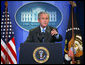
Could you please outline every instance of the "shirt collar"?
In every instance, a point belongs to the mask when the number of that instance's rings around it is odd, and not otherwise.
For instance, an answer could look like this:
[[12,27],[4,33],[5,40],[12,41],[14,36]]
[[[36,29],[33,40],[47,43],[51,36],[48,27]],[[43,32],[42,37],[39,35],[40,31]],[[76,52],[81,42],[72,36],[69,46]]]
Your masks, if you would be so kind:
[[[43,28],[40,26],[41,32],[44,32],[45,32],[46,28],[47,27]],[[43,30],[44,28],[44,31]]]

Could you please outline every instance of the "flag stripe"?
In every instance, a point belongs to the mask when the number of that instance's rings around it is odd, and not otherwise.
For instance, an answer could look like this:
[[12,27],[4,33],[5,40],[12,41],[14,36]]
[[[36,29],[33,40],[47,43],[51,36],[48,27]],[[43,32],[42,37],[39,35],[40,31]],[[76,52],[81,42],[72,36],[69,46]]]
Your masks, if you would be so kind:
[[9,41],[10,46],[11,46],[15,53],[16,53],[15,46],[14,42],[12,42],[13,39]]
[[12,65],[13,63],[13,62],[9,55],[8,54],[3,46],[1,47],[5,50],[5,54],[8,55],[8,58]]
[[10,61],[9,64],[11,64]]
[[[10,60],[14,61],[13,62],[13,63],[17,63],[17,62],[12,54],[7,46],[6,46],[4,42],[2,43],[4,44],[1,43],[5,50],[6,50],[6,54],[8,54]],[[7,47],[7,48],[6,49],[6,47]],[[12,59],[10,59],[10,58],[11,58]]]
[[[12,45],[11,47],[9,42],[7,45],[10,51],[15,58],[16,59],[16,53],[12,47]],[[16,61],[17,61],[18,60],[16,60]]]
[[1,64],[3,64],[2,61]]
[[4,55],[3,51],[1,51],[1,55],[4,60],[5,60],[5,53]]
[[2,64],[5,64],[5,61],[2,57],[1,55],[1,60]]
[[14,36],[11,41],[14,43],[14,47],[15,45],[15,43]]
[[[4,55],[2,56],[1,57],[1,64],[5,64],[5,57],[3,57],[6,55]],[[1,54],[5,54],[2,52],[1,50]],[[10,62],[9,60],[9,64],[12,64]]]
[[14,62],[12,63],[17,63],[17,62],[12,54],[9,49],[9,48],[6,49],[5,47],[6,53],[10,58],[8,59],[12,58],[10,59]]
[[16,59],[14,57],[8,48],[8,54],[12,60],[14,62],[12,63],[17,63]]

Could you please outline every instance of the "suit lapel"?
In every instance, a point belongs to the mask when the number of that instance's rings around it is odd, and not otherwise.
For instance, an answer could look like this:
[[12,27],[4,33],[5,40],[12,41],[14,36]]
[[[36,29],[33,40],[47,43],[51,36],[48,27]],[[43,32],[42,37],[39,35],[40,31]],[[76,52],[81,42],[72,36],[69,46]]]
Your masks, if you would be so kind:
[[38,42],[40,42],[40,37],[41,39],[40,34],[41,34],[40,25],[37,29],[36,36]]
[[[44,41],[47,42],[50,40],[51,36],[50,31],[51,33],[51,30],[49,26],[47,26],[46,29],[45,34]],[[41,35],[40,37],[41,32],[40,25],[37,29],[36,36],[38,42],[40,42],[40,41]]]
[[45,33],[45,42],[48,42],[49,41],[51,36],[50,32],[51,30],[49,26],[47,26]]

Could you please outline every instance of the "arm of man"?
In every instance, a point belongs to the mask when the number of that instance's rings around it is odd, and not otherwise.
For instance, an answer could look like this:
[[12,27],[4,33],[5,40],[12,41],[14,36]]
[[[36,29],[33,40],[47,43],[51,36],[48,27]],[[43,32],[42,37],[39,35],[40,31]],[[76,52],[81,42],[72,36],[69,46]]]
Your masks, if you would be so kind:
[[58,42],[63,40],[61,35],[58,33],[57,29],[52,29],[51,34],[54,38],[54,40],[58,41]]
[[29,31],[29,34],[25,42],[24,43],[32,42],[32,31]]

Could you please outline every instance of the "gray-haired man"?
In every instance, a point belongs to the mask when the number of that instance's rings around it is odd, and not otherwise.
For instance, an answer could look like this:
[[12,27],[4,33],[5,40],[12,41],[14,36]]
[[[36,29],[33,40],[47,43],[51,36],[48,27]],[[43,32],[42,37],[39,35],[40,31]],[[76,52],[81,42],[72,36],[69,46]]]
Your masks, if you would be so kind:
[[43,42],[57,42],[55,41],[59,42],[57,41],[62,41],[62,37],[58,32],[56,28],[49,26],[48,27],[49,19],[49,14],[45,12],[40,12],[38,15],[38,21],[40,24],[41,25],[29,31],[29,36],[28,36],[26,41],[24,42],[40,42],[38,43]]

